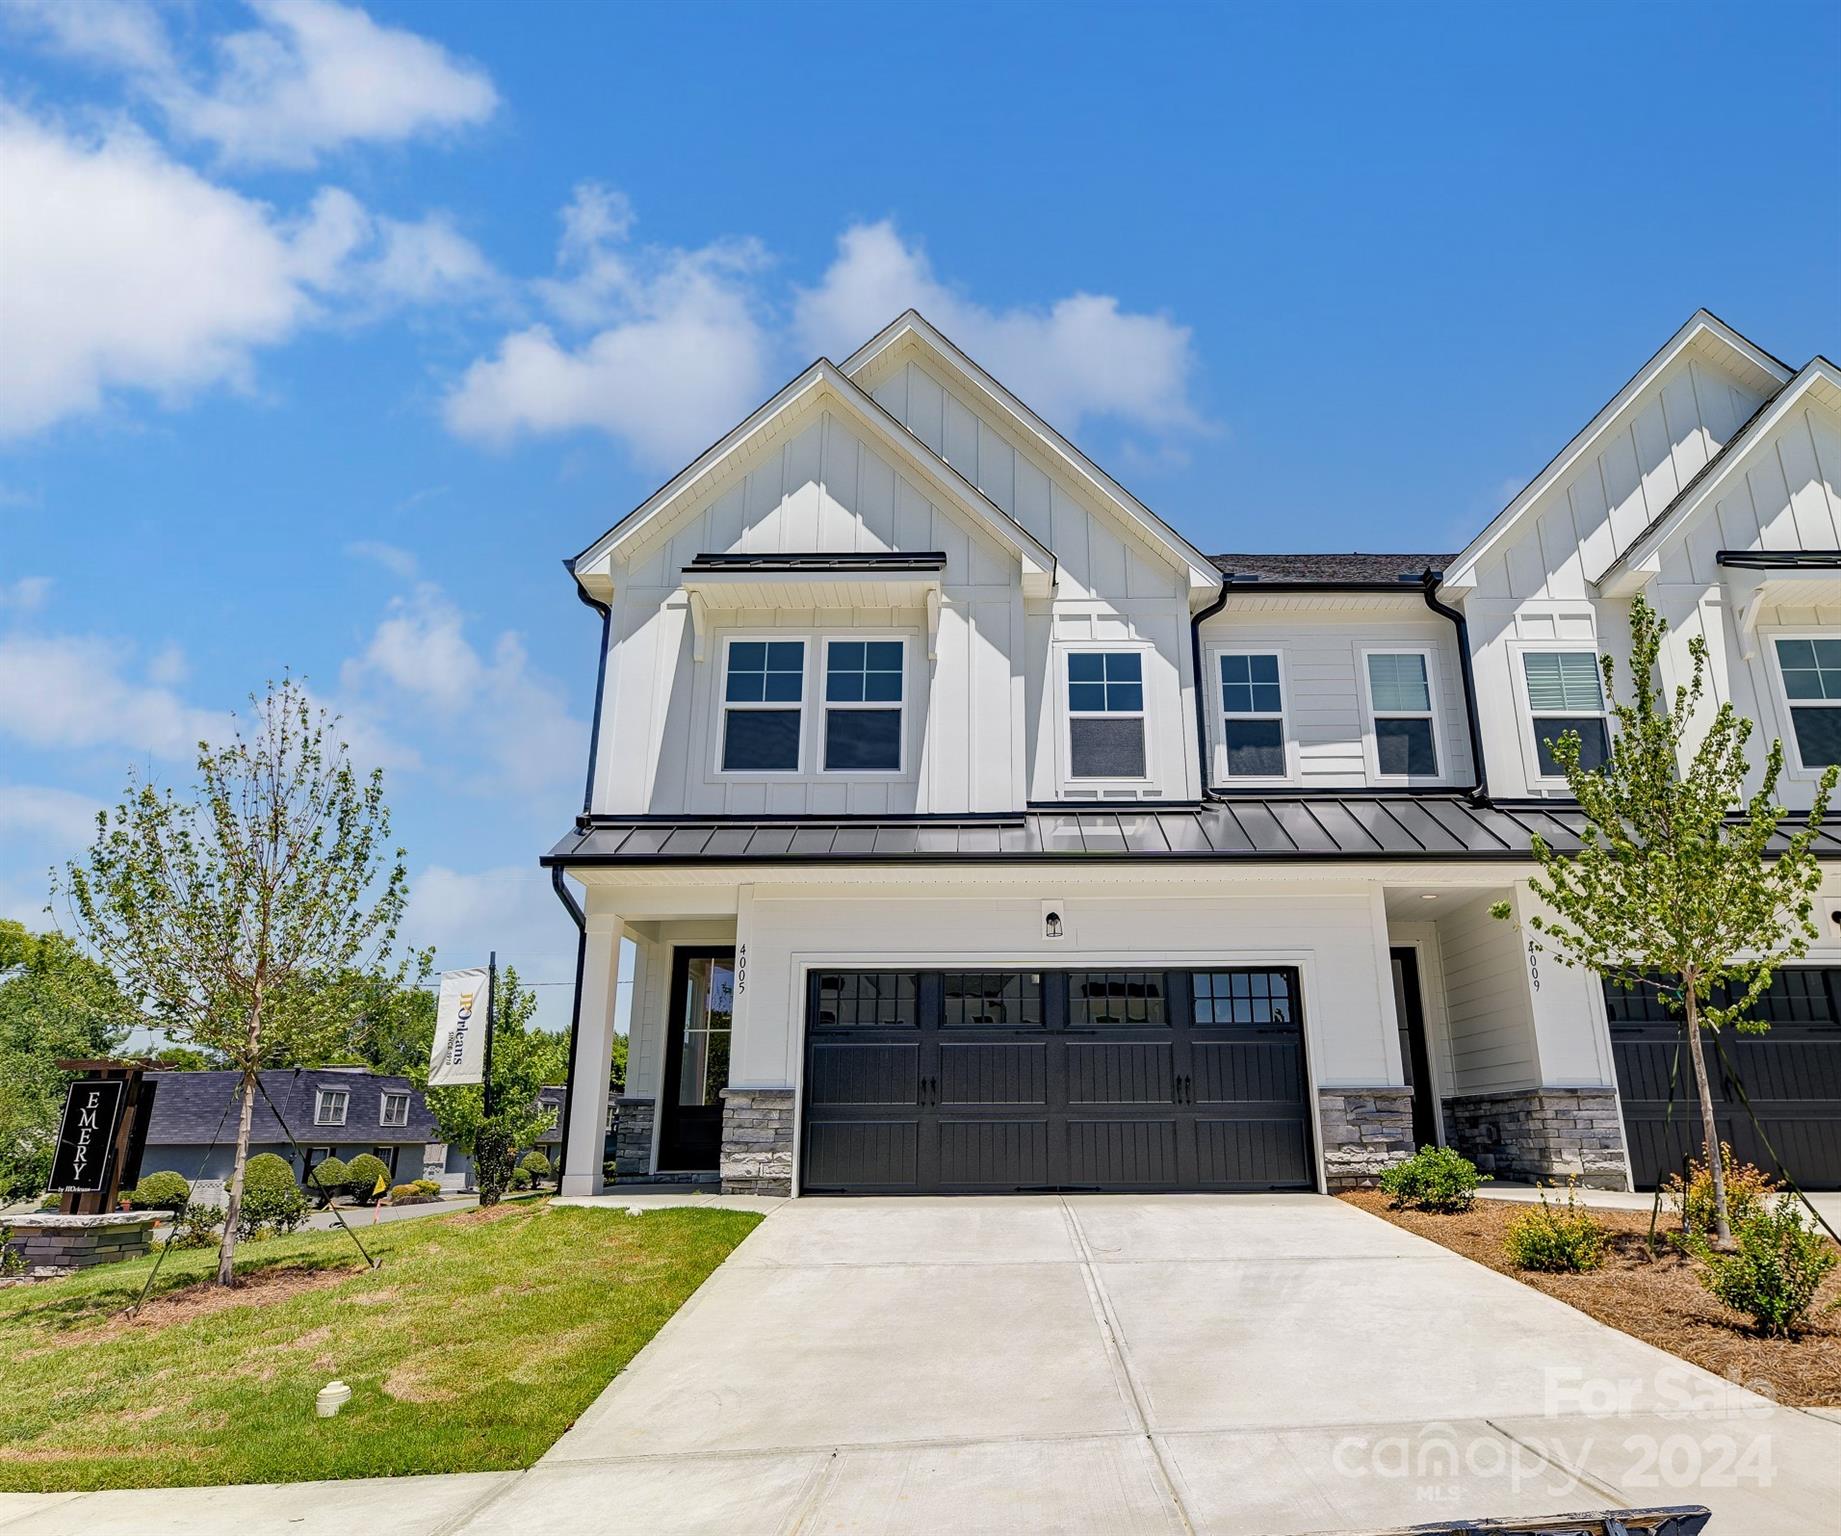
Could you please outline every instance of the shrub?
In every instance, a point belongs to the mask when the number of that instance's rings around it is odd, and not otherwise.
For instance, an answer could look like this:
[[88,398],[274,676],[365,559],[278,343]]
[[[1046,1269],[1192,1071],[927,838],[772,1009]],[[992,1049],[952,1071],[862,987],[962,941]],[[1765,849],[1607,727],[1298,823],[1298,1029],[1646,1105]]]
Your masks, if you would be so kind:
[[222,1206],[190,1203],[177,1220],[169,1245],[182,1249],[204,1249],[217,1247],[226,1213]]
[[392,1186],[389,1192],[389,1200],[392,1205],[402,1205],[418,1203],[423,1199],[413,1184],[405,1183]]
[[474,1138],[474,1154],[480,1206],[497,1205],[508,1184],[513,1184],[515,1148],[511,1135],[501,1119],[496,1118],[479,1125]]
[[246,1166],[243,1196],[237,1219],[238,1239],[255,1239],[292,1232],[305,1220],[308,1203],[297,1185],[291,1165],[276,1154],[264,1153],[250,1158]]
[[[1735,1224],[1736,1251],[1727,1255],[1713,1249],[1703,1234],[1691,1234],[1686,1245],[1698,1263],[1697,1274],[1704,1287],[1726,1306],[1748,1315],[1761,1332],[1776,1337],[1793,1337],[1800,1332],[1824,1278],[1841,1260],[1813,1222],[1805,1221],[1796,1198],[1784,1194],[1773,1201],[1756,1201],[1743,1222]],[[1841,1307],[1840,1299],[1823,1310]]]
[[388,1184],[389,1170],[382,1160],[371,1154],[363,1153],[352,1159],[347,1166],[347,1189],[360,1204],[370,1205],[378,1198],[376,1191],[380,1178]]
[[349,1181],[349,1166],[333,1154],[312,1166],[306,1181],[310,1192],[318,1198],[322,1209],[328,1207],[337,1196],[346,1192]]
[[509,1187],[515,1191],[524,1191],[532,1188],[533,1180],[531,1173],[526,1169],[520,1166],[512,1171]]
[[[1663,1186],[1663,1191],[1681,1222],[1683,1231],[1689,1235],[1713,1231],[1715,1219],[1714,1193],[1710,1165],[1703,1159],[1690,1159],[1687,1180],[1675,1173]],[[1720,1149],[1730,1224],[1734,1231],[1781,1188],[1775,1179],[1753,1165],[1736,1162],[1729,1144],[1722,1143]]]
[[1474,1205],[1474,1193],[1479,1183],[1491,1177],[1480,1174],[1473,1163],[1451,1148],[1426,1145],[1410,1158],[1386,1170],[1381,1176],[1380,1188],[1389,1195],[1392,1208],[1409,1207],[1432,1212],[1451,1213],[1468,1211]]
[[1519,1269],[1554,1273],[1578,1273],[1598,1269],[1603,1259],[1608,1236],[1596,1215],[1576,1201],[1576,1183],[1568,1183],[1565,1205],[1549,1204],[1545,1190],[1540,1191],[1540,1204],[1517,1214],[1508,1225],[1504,1243],[1505,1255]]
[[23,1255],[11,1246],[12,1236],[12,1227],[0,1223],[0,1277],[9,1278],[23,1274],[25,1267]]
[[190,1183],[181,1175],[173,1171],[157,1171],[143,1177],[127,1197],[134,1209],[152,1209],[169,1211],[175,1218],[183,1212],[191,1197]]
[[551,1162],[541,1150],[532,1150],[520,1160],[519,1167],[526,1171],[534,1183],[548,1180],[552,1175]]

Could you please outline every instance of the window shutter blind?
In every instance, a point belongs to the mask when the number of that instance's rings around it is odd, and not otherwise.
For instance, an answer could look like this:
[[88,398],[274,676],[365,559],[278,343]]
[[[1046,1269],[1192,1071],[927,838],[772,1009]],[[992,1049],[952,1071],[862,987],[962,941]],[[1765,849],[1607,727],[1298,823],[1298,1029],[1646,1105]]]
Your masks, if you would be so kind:
[[1603,705],[1597,658],[1586,652],[1538,653],[1529,651],[1522,656],[1531,710],[1536,713],[1575,711],[1599,711]]

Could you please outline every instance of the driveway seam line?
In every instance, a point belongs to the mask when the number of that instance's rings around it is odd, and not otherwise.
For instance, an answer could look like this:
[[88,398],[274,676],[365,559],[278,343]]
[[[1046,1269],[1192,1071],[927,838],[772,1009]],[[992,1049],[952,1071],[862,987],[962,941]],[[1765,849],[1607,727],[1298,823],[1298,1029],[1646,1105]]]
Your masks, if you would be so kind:
[[1535,1456],[1547,1465],[1555,1468],[1579,1484],[1616,1503],[1628,1506],[1631,1502],[1629,1495],[1615,1485],[1590,1475],[1582,1466],[1576,1467],[1568,1462],[1560,1461],[1537,1445],[1533,1444],[1486,1416],[1482,1421],[1489,1429]]
[[1109,1359],[1123,1380],[1132,1412],[1136,1416],[1138,1432],[1150,1451],[1156,1474],[1184,1531],[1194,1536],[1195,1526],[1178,1488],[1172,1467],[1166,1460],[1157,1436],[1152,1432],[1150,1416],[1142,1390],[1131,1369],[1122,1328],[1078,1220],[1064,1195],[1059,1202],[1079,1259]]

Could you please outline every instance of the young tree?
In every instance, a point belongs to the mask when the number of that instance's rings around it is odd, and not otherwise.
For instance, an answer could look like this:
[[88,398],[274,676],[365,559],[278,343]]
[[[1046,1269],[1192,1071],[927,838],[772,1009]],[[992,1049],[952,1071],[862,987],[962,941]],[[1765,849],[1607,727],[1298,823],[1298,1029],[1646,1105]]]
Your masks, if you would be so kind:
[[[1693,675],[1669,697],[1652,681],[1666,623],[1639,594],[1631,611],[1630,699],[1617,696],[1612,656],[1600,660],[1616,726],[1609,759],[1599,770],[1580,766],[1581,738],[1570,730],[1550,746],[1586,819],[1579,853],[1558,854],[1536,835],[1532,851],[1541,871],[1529,885],[1555,915],[1530,917],[1535,945],[1566,964],[1587,967],[1628,990],[1652,988],[1670,1009],[1681,1010],[1700,1106],[1706,1155],[1713,1179],[1717,1246],[1732,1246],[1722,1159],[1701,1035],[1702,1029],[1764,1030],[1748,1014],[1781,962],[1802,956],[1817,933],[1811,911],[1822,873],[1810,846],[1826,812],[1837,769],[1825,771],[1806,819],[1774,857],[1768,848],[1787,812],[1775,799],[1783,764],[1782,741],[1772,741],[1758,791],[1743,799],[1753,723],[1722,702],[1683,767],[1683,748],[1706,691],[1707,647],[1699,635],[1688,641]],[[1491,909],[1499,919],[1511,916],[1505,901]]]
[[360,780],[330,715],[314,706],[300,683],[286,677],[253,700],[254,712],[223,746],[199,743],[196,788],[187,800],[131,779],[128,794],[112,814],[99,814],[97,838],[83,861],[68,864],[63,885],[80,930],[133,994],[142,996],[176,1041],[216,1055],[241,1074],[239,1128],[216,1279],[234,1284],[234,1254],[258,1072],[285,1053],[303,1060],[347,1035],[361,1003],[355,976],[401,975],[406,961],[390,959],[407,892],[403,849],[391,849],[381,769]]

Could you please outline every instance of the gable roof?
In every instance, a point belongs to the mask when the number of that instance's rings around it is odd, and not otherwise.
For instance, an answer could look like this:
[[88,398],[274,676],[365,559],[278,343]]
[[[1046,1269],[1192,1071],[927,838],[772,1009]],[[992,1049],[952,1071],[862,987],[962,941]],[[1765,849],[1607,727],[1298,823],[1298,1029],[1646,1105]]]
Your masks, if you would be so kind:
[[1471,586],[1478,561],[1517,523],[1524,512],[1570,470],[1610,427],[1615,418],[1690,346],[1711,344],[1720,348],[1746,368],[1764,376],[1778,389],[1792,377],[1794,369],[1746,338],[1703,308],[1697,311],[1625,384],[1449,564],[1445,586]]
[[1034,445],[1077,484],[1083,486],[1146,541],[1165,552],[1179,568],[1188,570],[1191,589],[1212,592],[1219,589],[1219,579],[1207,556],[1130,493],[1104,469],[1011,392],[913,308],[909,308],[845,361],[842,370],[853,378],[890,350],[913,340],[956,377],[961,387],[1016,424],[1023,438]]
[[604,599],[612,585],[611,566],[615,551],[692,501],[721,475],[726,465],[775,431],[775,424],[785,413],[822,401],[835,404],[864,430],[866,436],[996,539],[1022,563],[1026,588],[1052,588],[1057,563],[1053,552],[947,462],[935,454],[830,360],[821,357],[567,563],[584,590]]
[[1601,592],[1623,592],[1640,585],[1653,568],[1661,545],[1685,525],[1746,458],[1753,446],[1763,440],[1803,398],[1812,394],[1835,407],[1841,404],[1841,369],[1819,354],[1778,391],[1767,399],[1624,550],[1614,558],[1597,580]]
[[[286,1142],[288,1130],[301,1145],[425,1143],[441,1139],[422,1093],[404,1076],[377,1074],[362,1068],[269,1069],[259,1073],[262,1090],[252,1106],[252,1143]],[[169,1146],[202,1146],[234,1142],[236,1133],[234,1095],[242,1074],[234,1070],[152,1071],[147,1077],[157,1084],[147,1138],[148,1149]],[[346,1122],[340,1126],[315,1126],[316,1092],[323,1087],[348,1091]],[[409,1094],[408,1124],[385,1126],[381,1123],[381,1098],[385,1092]],[[285,1132],[276,1110],[286,1121]]]

